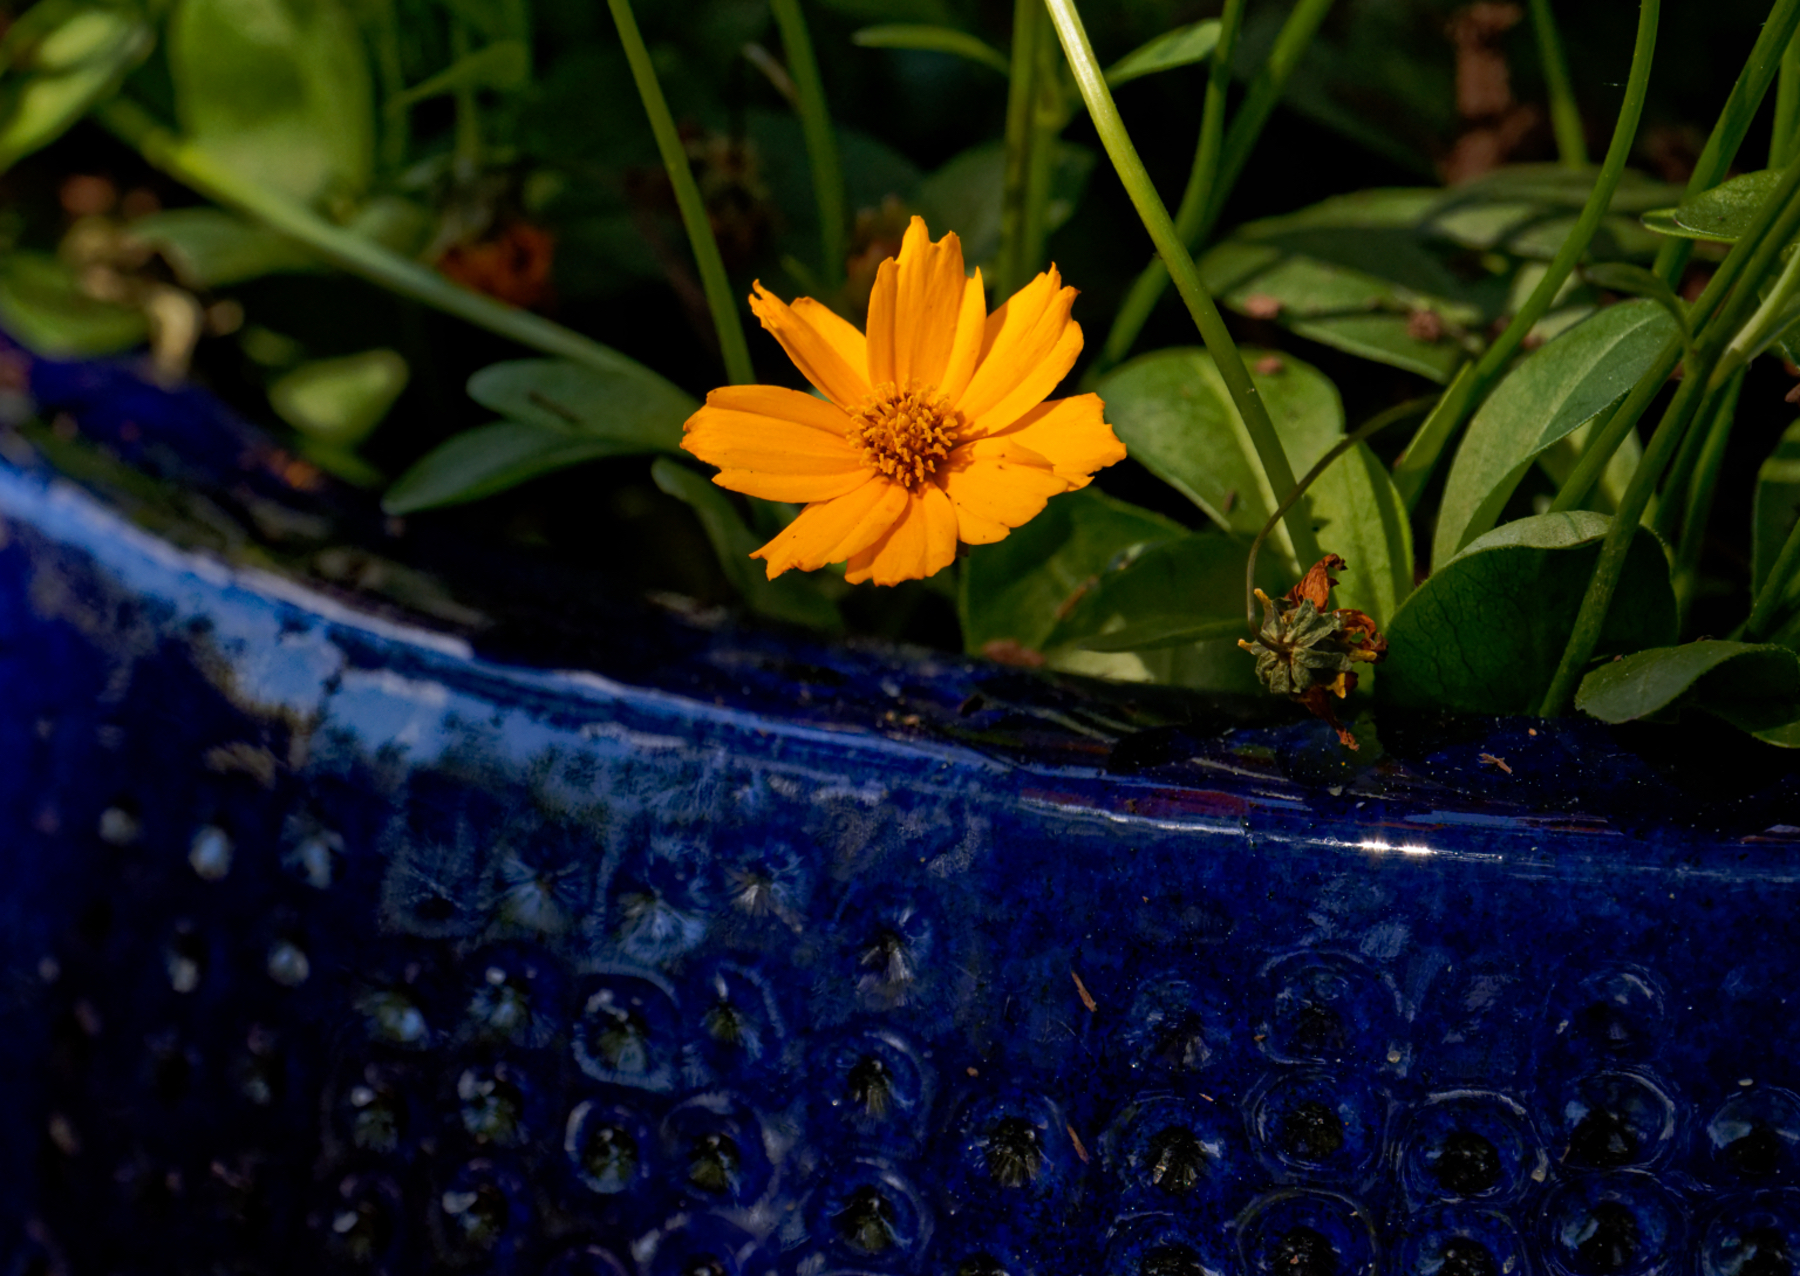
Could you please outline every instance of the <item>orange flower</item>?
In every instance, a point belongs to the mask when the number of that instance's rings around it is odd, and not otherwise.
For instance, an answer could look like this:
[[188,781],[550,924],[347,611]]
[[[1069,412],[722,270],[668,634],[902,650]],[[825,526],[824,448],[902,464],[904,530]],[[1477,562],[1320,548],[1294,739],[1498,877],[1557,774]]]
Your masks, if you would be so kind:
[[823,397],[765,385],[716,389],[685,425],[684,449],[721,469],[715,484],[769,500],[808,503],[794,522],[751,556],[765,559],[769,577],[846,561],[846,580],[889,585],[934,574],[953,561],[958,543],[993,543],[1037,514],[1052,495],[1086,486],[1093,472],[1126,456],[1093,393],[1045,402],[1083,346],[1080,327],[1069,317],[1076,290],[1063,287],[1053,266],[989,316],[979,272],[966,279],[960,242],[953,233],[932,244],[923,219],[913,217],[898,257],[881,263],[871,296],[867,336],[812,298],[788,306],[756,284],[750,307]]

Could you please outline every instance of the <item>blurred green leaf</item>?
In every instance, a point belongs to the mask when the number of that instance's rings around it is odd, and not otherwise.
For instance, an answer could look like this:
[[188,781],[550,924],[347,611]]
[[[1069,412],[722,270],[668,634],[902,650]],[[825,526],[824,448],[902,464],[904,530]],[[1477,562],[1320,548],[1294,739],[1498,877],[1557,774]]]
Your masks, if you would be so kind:
[[[1376,692],[1391,705],[1442,711],[1505,714],[1534,712],[1554,674],[1590,580],[1610,518],[1587,510],[1536,516],[1500,526],[1472,542],[1425,580],[1402,606],[1387,629],[1388,656]],[[1670,644],[1675,638],[1675,606],[1666,553],[1653,533],[1640,527],[1633,540],[1595,654],[1603,656]]]
[[518,40],[502,40],[471,53],[429,78],[394,95],[385,105],[389,111],[399,111],[418,103],[465,87],[515,90],[524,87],[530,80],[530,51]]
[[1218,42],[1220,26],[1219,19],[1209,19],[1176,28],[1154,38],[1117,61],[1104,72],[1109,87],[1115,88],[1138,78],[1161,71],[1195,63],[1209,58]]
[[1760,593],[1800,512],[1800,420],[1788,426],[1759,468],[1752,500],[1751,521],[1751,574],[1750,589],[1752,597]]
[[1010,76],[1010,65],[1007,56],[973,35],[953,28],[924,24],[886,24],[862,28],[852,35],[852,43],[864,47],[898,48],[951,54],[993,69],[1003,76]]
[[1753,222],[1760,207],[1779,183],[1780,173],[1775,170],[1761,170],[1733,178],[1675,207],[1648,211],[1642,216],[1644,225],[1663,235],[1720,243],[1735,243]]
[[959,610],[966,650],[977,654],[990,642],[1011,641],[1028,650],[1041,651],[1059,623],[1059,612],[1079,601],[1079,595],[1114,560],[1140,547],[1183,534],[1184,530],[1172,520],[1107,496],[1090,487],[1053,498],[1042,513],[997,543],[971,547],[962,571]]
[[280,376],[269,388],[270,405],[281,418],[304,435],[337,449],[351,450],[364,439],[385,416],[406,386],[409,370],[405,360],[392,349],[376,349],[347,356],[305,363]]
[[652,477],[662,491],[683,501],[694,511],[713,546],[724,573],[752,611],[767,618],[831,632],[842,630],[842,619],[835,604],[822,592],[816,579],[795,569],[769,581],[764,563],[748,556],[767,539],[752,532],[743,522],[725,491],[685,466],[666,458],[653,462]]
[[0,80],[0,171],[57,138],[95,103],[115,92],[127,73],[145,57],[154,43],[154,33],[137,6],[80,0],[44,0],[14,20],[0,46],[4,75]]
[[186,136],[218,161],[263,186],[307,203],[326,197],[356,197],[367,187],[372,172],[374,137],[371,82],[357,26],[338,0],[178,0],[168,31],[168,60],[175,87],[177,114]]
[[381,505],[390,514],[406,514],[426,509],[472,501],[507,490],[534,477],[602,457],[641,453],[647,449],[634,443],[531,422],[504,421],[460,433],[418,460],[387,489]]
[[[1322,550],[1339,554],[1347,563],[1334,594],[1334,606],[1362,610],[1384,628],[1413,589],[1413,546],[1409,514],[1384,465],[1366,444],[1359,444],[1328,467],[1308,492]],[[1318,459],[1315,455],[1301,462],[1309,467]]]
[[[931,226],[956,231],[963,244],[965,260],[972,267],[990,262],[999,249],[1005,153],[1003,142],[983,143],[961,153],[919,183],[918,196]],[[1097,158],[1090,148],[1056,139],[1052,144],[1050,188],[1045,214],[1047,231],[1054,231],[1072,217]]]
[[130,222],[128,230],[132,237],[154,245],[174,263],[182,281],[192,286],[219,288],[278,272],[310,271],[322,268],[320,260],[289,237],[219,209],[199,206],[155,212]]
[[1800,657],[1787,647],[1702,639],[1685,645],[1639,651],[1599,666],[1584,678],[1576,694],[1575,708],[1612,724],[1693,708],[1710,712],[1747,731],[1760,732],[1785,726],[1800,717]]
[[44,356],[72,358],[111,354],[141,344],[148,334],[143,312],[94,300],[81,292],[72,271],[56,257],[25,251],[13,251],[0,258],[0,326],[31,350]]
[[1473,539],[1491,530],[1524,474],[1545,452],[1619,402],[1676,332],[1674,320],[1655,301],[1635,300],[1604,309],[1521,360],[1500,383],[1472,418],[1451,466],[1439,510],[1433,542],[1433,564],[1445,564]]
[[701,405],[690,396],[659,380],[640,380],[556,359],[527,359],[492,364],[471,375],[466,391],[478,403],[515,420],[607,438],[631,445],[636,451],[678,451],[684,422]]

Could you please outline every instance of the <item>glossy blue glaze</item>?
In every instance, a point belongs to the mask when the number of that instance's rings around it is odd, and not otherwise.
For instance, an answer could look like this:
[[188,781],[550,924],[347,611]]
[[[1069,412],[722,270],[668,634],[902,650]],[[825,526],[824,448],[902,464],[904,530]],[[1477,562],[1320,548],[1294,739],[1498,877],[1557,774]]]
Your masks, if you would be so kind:
[[[434,631],[160,539],[11,440],[0,475],[0,829],[0,1247],[18,1272],[464,1271],[594,1276],[949,1274],[1576,1276],[1780,1276],[1800,1253],[1800,954],[1787,929],[1800,899],[1800,803],[1793,769],[1756,752],[1698,760],[1656,737],[1576,722],[1381,720],[1384,748],[1350,760],[1319,725],[914,653],[835,646],[630,610],[589,669],[494,656],[492,635]],[[239,489],[281,497],[269,446],[202,396],[149,389],[120,368],[35,365],[33,392],[89,439],[175,478],[192,455],[230,456]]]

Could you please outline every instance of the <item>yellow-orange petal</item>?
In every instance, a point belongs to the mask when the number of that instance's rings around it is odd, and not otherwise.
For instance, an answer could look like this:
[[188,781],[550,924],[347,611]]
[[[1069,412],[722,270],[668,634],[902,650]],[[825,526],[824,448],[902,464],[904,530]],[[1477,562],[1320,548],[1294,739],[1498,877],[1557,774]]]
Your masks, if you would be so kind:
[[896,258],[887,258],[879,264],[870,294],[866,329],[868,378],[872,386],[896,382],[894,355],[894,337],[898,322],[897,316],[899,267]]
[[1040,404],[1010,426],[988,437],[995,440],[1010,440],[1023,445],[1050,461],[1057,476],[1067,482],[1072,490],[1088,485],[1094,472],[1124,459],[1127,451],[1104,419],[1104,404],[1097,394],[1083,394]]
[[717,486],[766,500],[799,503],[810,503],[824,501],[849,493],[868,481],[870,474],[864,467],[851,470],[813,474],[781,474],[739,469],[722,469],[711,479]]
[[954,404],[963,395],[978,364],[985,341],[986,315],[985,294],[981,272],[978,267],[965,283],[960,311],[957,319],[955,336],[939,386],[940,391]]
[[871,581],[878,585],[893,585],[905,580],[926,578],[947,566],[955,559],[957,540],[957,519],[946,493],[928,483],[912,493],[901,517],[880,540],[848,559],[845,579],[852,584]]
[[[717,388],[708,393],[704,407],[771,417],[822,430],[842,438],[853,424],[850,415],[834,404],[809,393],[782,387],[759,385],[738,385]],[[691,429],[698,412],[683,429]]]
[[[1031,281],[986,320],[982,353],[976,370],[955,404],[973,426],[995,429],[1008,424],[1044,398],[1067,373],[1081,347],[1080,328],[1069,318],[1076,291],[1062,286],[1054,266]],[[1006,420],[998,409],[1013,412]]]
[[859,454],[842,434],[774,416],[715,407],[709,399],[686,423],[681,446],[693,455],[724,470],[745,471],[775,475],[828,475],[853,472],[869,474]]
[[833,347],[853,372],[864,380],[868,380],[866,340],[862,332],[823,303],[809,297],[797,297],[791,306],[792,311],[810,325]]
[[765,329],[773,335],[806,378],[833,402],[847,410],[853,410],[869,393],[868,377],[854,369],[833,342],[799,314],[763,287],[759,281],[754,283],[749,305]]
[[[912,381],[940,387],[955,339],[967,288],[959,236],[949,232],[933,244],[923,218],[914,216],[905,233],[892,277],[893,317],[891,330],[884,325],[879,339],[871,310],[871,340],[884,339],[892,341],[891,358],[892,380],[901,387]],[[883,361],[871,355],[871,368]]]
[[1017,441],[1002,438],[973,440],[954,449],[934,476],[955,509],[960,540],[972,544],[993,543],[1040,512],[1050,497],[1068,489],[1065,481],[1057,476],[1050,461]]
[[786,528],[750,556],[766,560],[768,579],[773,579],[790,568],[813,570],[848,558],[881,537],[902,514],[908,497],[905,489],[873,474],[862,485],[837,498],[810,505]]

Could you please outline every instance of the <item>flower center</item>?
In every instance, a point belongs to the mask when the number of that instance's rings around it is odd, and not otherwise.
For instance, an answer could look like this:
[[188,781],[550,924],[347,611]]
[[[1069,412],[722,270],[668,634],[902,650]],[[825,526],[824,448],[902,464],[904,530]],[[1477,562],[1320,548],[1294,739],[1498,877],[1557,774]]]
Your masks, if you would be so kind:
[[909,381],[903,388],[890,382],[879,385],[858,408],[847,436],[869,467],[910,491],[929,481],[957,442],[963,418],[936,387]]

